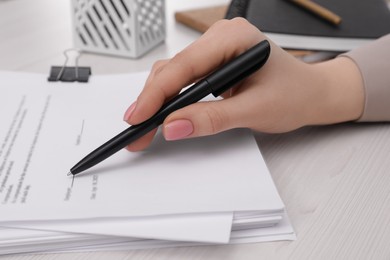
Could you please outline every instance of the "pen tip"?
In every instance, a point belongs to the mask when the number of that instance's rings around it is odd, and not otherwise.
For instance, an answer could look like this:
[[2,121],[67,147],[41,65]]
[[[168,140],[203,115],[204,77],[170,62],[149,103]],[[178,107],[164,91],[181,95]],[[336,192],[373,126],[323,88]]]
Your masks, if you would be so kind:
[[71,173],[73,172],[68,172],[67,175],[68,176],[74,175]]

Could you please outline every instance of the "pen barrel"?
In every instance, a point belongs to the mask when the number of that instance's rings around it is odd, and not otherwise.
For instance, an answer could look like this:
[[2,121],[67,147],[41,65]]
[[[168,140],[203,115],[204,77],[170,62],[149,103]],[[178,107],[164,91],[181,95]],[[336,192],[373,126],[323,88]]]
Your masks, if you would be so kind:
[[212,94],[216,97],[220,95],[227,90],[250,75],[254,72],[262,67],[267,60],[270,54],[270,45],[268,41],[264,40],[246,51],[233,60],[211,74],[207,76],[207,80],[212,90]]
[[114,137],[93,151],[85,157],[70,170],[73,175],[82,172],[103,161],[125,147],[126,145],[130,144],[148,133],[162,124],[166,117],[174,111],[199,101],[210,93],[210,87],[207,81],[202,80],[191,87],[165,104],[157,113],[147,120],[140,124],[131,126]]
[[69,171],[74,175],[88,169],[104,160],[141,137],[145,135],[162,124],[166,117],[173,112],[184,107],[197,102],[212,93],[214,96],[218,96],[263,66],[270,54],[270,45],[268,41],[264,40],[237,57],[228,63],[184,91],[177,96],[165,103],[158,112],[149,119],[140,124],[131,126],[96,149],[84,158]]

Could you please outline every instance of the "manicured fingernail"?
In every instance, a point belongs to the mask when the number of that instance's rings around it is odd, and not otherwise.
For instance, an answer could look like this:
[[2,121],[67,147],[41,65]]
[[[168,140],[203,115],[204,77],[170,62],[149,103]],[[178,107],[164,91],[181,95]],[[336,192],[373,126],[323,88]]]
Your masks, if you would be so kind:
[[193,125],[191,121],[182,119],[183,120],[176,120],[169,123],[164,127],[164,136],[167,141],[183,139],[193,133]]
[[129,121],[134,111],[136,106],[136,102],[134,102],[127,110],[125,113],[123,120],[125,121]]

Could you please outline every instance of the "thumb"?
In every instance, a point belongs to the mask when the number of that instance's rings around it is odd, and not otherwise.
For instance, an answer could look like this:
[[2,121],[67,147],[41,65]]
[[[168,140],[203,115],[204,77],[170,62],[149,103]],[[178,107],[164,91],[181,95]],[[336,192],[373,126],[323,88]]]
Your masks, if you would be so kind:
[[232,106],[235,105],[228,99],[209,102],[199,102],[176,111],[170,115],[165,121],[163,127],[163,133],[166,140],[176,140],[194,137],[210,135],[218,133],[232,128],[239,127],[239,119],[231,112],[235,110]]

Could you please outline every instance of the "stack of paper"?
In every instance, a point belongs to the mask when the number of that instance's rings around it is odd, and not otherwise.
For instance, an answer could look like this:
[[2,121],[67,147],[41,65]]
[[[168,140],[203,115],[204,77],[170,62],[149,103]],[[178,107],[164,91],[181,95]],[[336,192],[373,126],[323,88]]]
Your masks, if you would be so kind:
[[43,75],[0,72],[0,117],[2,124],[0,131],[0,254],[35,252],[57,252],[95,250],[133,249],[223,243],[242,243],[294,239],[295,235],[287,217],[284,207],[252,135],[248,130],[239,129],[208,137],[166,143],[159,133],[150,148],[143,152],[131,153],[123,150],[75,178],[66,175],[70,167],[91,151],[127,127],[121,117],[130,103],[134,101],[143,86],[147,73],[110,76],[93,76],[89,83],[48,83]]

